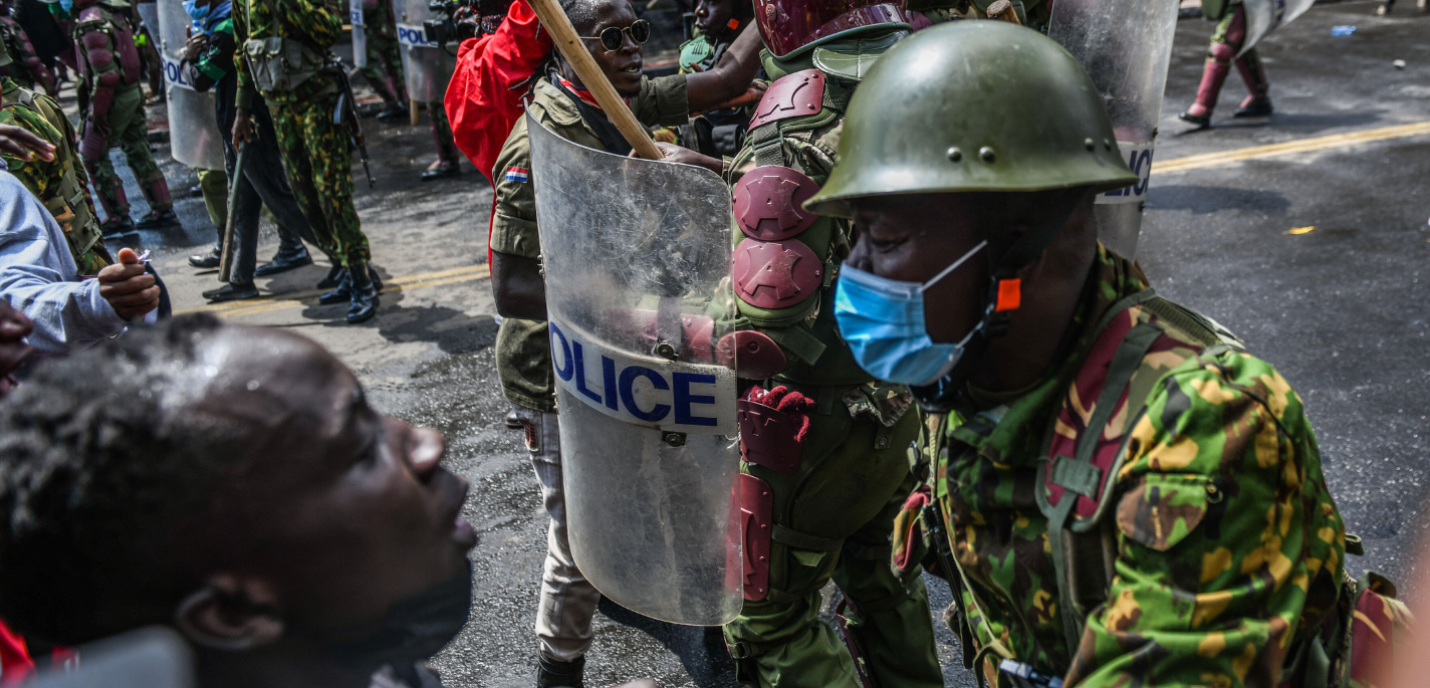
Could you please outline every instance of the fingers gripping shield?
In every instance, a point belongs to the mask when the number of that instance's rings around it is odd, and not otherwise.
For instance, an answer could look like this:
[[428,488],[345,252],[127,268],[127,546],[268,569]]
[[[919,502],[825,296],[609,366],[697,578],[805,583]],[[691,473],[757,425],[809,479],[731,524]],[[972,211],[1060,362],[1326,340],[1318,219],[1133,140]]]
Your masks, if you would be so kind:
[[1117,145],[1130,170],[1140,178],[1135,185],[1098,195],[1095,212],[1100,239],[1112,250],[1130,259],[1135,256],[1142,212],[1148,188],[1154,148],[1177,17],[1175,3],[1149,3],[1136,0],[1060,0],[1054,6],[1048,35],[1069,51],[1083,67],[1104,101],[1117,138]]
[[158,0],[156,8],[159,47],[167,89],[167,102],[171,155],[180,162],[191,167],[212,170],[224,170],[223,138],[218,126],[213,92],[197,92],[187,80],[181,67],[181,53],[187,42],[185,31],[191,21],[180,0]]
[[544,264],[553,363],[557,381],[569,537],[576,564],[602,594],[640,614],[675,623],[721,626],[739,614],[743,596],[739,505],[735,359],[713,354],[721,335],[716,323],[733,321],[733,314],[722,312],[721,281],[728,278],[731,252],[728,189],[717,175],[700,168],[609,154],[570,143],[528,116],[537,213]]

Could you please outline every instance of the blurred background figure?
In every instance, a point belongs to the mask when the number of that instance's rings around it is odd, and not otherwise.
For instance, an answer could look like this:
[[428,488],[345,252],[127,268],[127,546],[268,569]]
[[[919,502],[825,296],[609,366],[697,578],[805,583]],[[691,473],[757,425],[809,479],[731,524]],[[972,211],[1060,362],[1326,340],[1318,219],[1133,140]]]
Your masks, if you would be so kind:
[[1234,64],[1250,92],[1232,116],[1239,118],[1269,116],[1274,110],[1268,94],[1269,86],[1259,55],[1254,47],[1240,54],[1247,35],[1246,12],[1241,0],[1202,0],[1202,12],[1207,19],[1219,22],[1212,38],[1200,86],[1194,103],[1178,117],[1201,128],[1210,128],[1212,113],[1216,106],[1220,91]]

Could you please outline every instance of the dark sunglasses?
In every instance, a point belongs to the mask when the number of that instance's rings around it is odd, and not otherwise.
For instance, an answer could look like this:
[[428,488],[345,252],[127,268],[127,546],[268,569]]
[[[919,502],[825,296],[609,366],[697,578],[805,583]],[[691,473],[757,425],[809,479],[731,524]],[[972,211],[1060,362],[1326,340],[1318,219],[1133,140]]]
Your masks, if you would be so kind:
[[603,47],[608,51],[614,51],[620,49],[623,44],[622,33],[628,33],[636,44],[644,44],[650,37],[651,25],[647,20],[638,19],[627,28],[609,27],[601,31],[599,36],[579,37],[588,40],[600,40]]

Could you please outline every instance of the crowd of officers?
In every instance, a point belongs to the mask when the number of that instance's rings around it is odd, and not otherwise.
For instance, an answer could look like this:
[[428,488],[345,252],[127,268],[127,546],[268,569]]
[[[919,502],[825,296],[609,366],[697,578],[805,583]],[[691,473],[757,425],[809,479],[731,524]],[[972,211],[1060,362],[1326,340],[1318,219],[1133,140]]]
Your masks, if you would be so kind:
[[[1092,212],[1096,195],[1133,184],[1102,101],[1078,62],[1046,36],[1049,1],[701,0],[695,9],[696,36],[681,47],[679,74],[652,78],[642,73],[642,47],[652,29],[627,0],[563,0],[562,7],[595,63],[670,159],[719,172],[732,188],[735,265],[775,252],[808,260],[770,262],[730,275],[731,328],[744,354],[737,362],[742,401],[780,421],[743,436],[742,482],[773,494],[743,546],[769,555],[748,565],[742,613],[722,629],[740,684],[771,687],[943,686],[924,574],[944,579],[955,594],[942,618],[962,641],[965,665],[994,686],[1363,686],[1408,619],[1386,580],[1347,578],[1345,556],[1358,553],[1328,489],[1303,402],[1281,375],[1217,322],[1156,294],[1137,263],[1100,245]],[[349,322],[372,318],[379,290],[353,201],[351,132],[333,114],[350,87],[325,56],[342,31],[341,16],[315,0],[194,0],[191,15],[201,30],[184,50],[189,82],[216,91],[229,175],[247,153],[236,197],[248,219],[238,250],[241,276],[253,271],[258,207],[268,206],[288,233],[279,256],[296,265],[305,239],[334,261],[327,283],[350,303]],[[526,119],[511,129],[491,171],[496,194],[489,243],[499,328],[495,360],[505,395],[516,407],[551,521],[537,617],[538,688],[580,688],[599,594],[574,563],[566,529],[559,426]],[[49,98],[5,79],[5,113],[56,144],[54,170],[25,172],[86,270],[111,263],[85,184],[93,184],[112,223],[127,222],[127,207],[106,150],[124,148],[152,210],[145,224],[172,220],[169,192],[144,142],[140,57],[130,20],[112,0],[76,0],[69,9],[86,97],[84,127],[76,133]],[[632,149],[567,60],[553,54],[527,84],[525,111],[559,137],[625,155]],[[208,604],[261,618],[283,593],[230,575],[185,598],[178,623],[188,636],[241,652],[283,638],[282,626],[232,625],[233,615],[184,616]],[[304,375],[238,374],[332,413],[368,414],[342,365],[283,336],[251,333],[307,362]],[[1183,119],[1203,127],[1233,61],[1252,90],[1242,110],[1270,112],[1264,76],[1252,52],[1235,59],[1245,16],[1235,1],[1223,8],[1198,103]],[[397,58],[381,37],[392,15],[378,2],[369,21],[367,77],[391,118],[407,114]],[[397,423],[392,433],[413,464],[439,476],[440,440]],[[170,355],[205,362],[197,349],[240,336],[210,323],[188,323],[191,339],[167,339]],[[70,636],[100,631],[171,603],[183,580],[125,608]],[[427,102],[441,155],[428,174],[445,175],[457,166],[443,107]],[[6,618],[43,630],[30,608],[0,594]],[[838,585],[837,630],[818,619],[828,582]],[[54,78],[22,53],[12,61],[48,90]],[[90,384],[55,372],[46,380],[59,387]],[[68,475],[6,485],[7,495]],[[267,52],[245,49],[255,38],[288,47]],[[252,644],[223,644],[209,635],[228,632]],[[242,277],[219,297],[245,298]],[[427,575],[438,594],[451,576]]]
[[[226,226],[232,217],[232,269],[221,278],[227,283],[202,295],[212,303],[260,296],[253,280],[313,263],[304,241],[323,251],[333,268],[318,285],[321,304],[348,303],[347,322],[360,324],[376,315],[381,284],[370,265],[370,250],[353,201],[352,167],[356,114],[346,68],[329,51],[342,36],[344,14],[321,2],[270,3],[188,0],[182,4],[191,22],[187,44],[171,47],[185,85],[214,95],[215,118],[222,133],[224,170],[198,169],[199,185],[218,236],[212,251],[188,259],[193,268],[219,267]],[[115,261],[102,240],[131,243],[137,230],[178,227],[169,186],[150,149],[142,81],[147,72],[152,104],[164,100],[154,27],[144,26],[132,4],[118,0],[61,0],[30,16],[30,33],[58,28],[58,45],[40,54],[6,4],[0,4],[0,68],[5,80],[0,120],[32,131],[58,148],[55,161],[11,159],[9,164],[63,224],[81,276],[91,276]],[[391,0],[365,2],[367,67],[360,71],[383,102],[379,121],[408,116],[403,67]],[[460,174],[459,156],[441,103],[425,102],[439,158],[420,176],[424,182]],[[108,151],[121,148],[151,210],[136,222]],[[81,117],[77,131],[56,105],[56,70],[67,66],[76,74]],[[271,261],[260,266],[255,256],[261,211],[271,216],[279,228],[280,249]],[[284,42],[299,52],[293,65],[260,51],[246,56],[242,45],[254,39]],[[334,113],[344,93],[354,119],[334,121]],[[95,211],[94,196],[105,214]]]

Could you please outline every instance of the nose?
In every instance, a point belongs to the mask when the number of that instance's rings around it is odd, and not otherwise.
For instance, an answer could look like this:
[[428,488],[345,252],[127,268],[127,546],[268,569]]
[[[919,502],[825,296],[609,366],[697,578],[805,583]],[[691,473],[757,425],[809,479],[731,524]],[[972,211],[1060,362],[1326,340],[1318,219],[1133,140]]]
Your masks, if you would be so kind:
[[694,12],[694,15],[698,17],[707,17],[710,13],[709,3],[701,2],[696,5]]
[[412,428],[409,439],[407,453],[414,472],[423,477],[429,476],[436,471],[445,453],[445,440],[442,434],[434,429],[426,428]]
[[854,268],[868,272],[872,272],[872,265],[869,252],[869,242],[860,234],[856,231],[856,240],[853,248],[844,262]]

